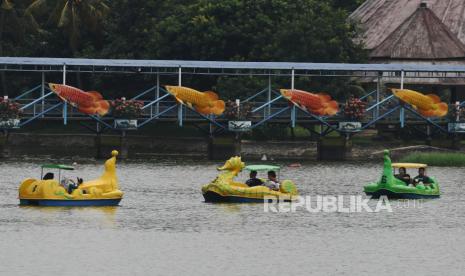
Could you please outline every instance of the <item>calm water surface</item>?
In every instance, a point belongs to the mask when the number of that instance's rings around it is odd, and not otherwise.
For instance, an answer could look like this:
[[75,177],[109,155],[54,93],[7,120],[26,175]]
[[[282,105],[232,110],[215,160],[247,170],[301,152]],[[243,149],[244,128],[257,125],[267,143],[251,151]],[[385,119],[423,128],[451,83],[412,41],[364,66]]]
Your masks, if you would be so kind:
[[[262,204],[205,204],[199,188],[217,175],[215,169],[221,163],[182,161],[153,161],[149,163],[119,163],[120,187],[126,193],[120,206],[113,208],[43,208],[18,206],[17,191],[20,180],[41,174],[38,166],[43,160],[0,163],[0,275],[179,275],[400,275],[465,275],[465,205],[464,170],[453,168],[430,168],[429,173],[440,180],[443,195],[440,199],[425,201],[420,208],[408,207],[397,202],[391,202],[394,213],[312,213],[302,210],[295,213],[264,213]],[[383,161],[375,164],[345,164],[341,163],[305,164],[299,169],[284,168],[280,179],[294,179],[302,195],[361,195],[363,184],[378,179]],[[78,171],[67,175],[90,179],[100,176],[102,161],[77,165]]]

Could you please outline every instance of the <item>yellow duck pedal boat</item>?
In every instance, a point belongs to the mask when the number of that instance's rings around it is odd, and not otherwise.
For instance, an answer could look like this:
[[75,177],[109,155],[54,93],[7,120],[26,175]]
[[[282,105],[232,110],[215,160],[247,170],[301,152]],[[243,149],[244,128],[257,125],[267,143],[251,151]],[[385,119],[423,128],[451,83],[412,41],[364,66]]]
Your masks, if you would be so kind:
[[[54,206],[117,206],[123,197],[123,192],[119,190],[119,185],[116,173],[116,158],[119,152],[115,150],[112,153],[112,157],[105,162],[104,171],[101,177],[97,179],[76,184],[74,181],[65,178],[61,179],[61,170],[74,170],[72,166],[58,165],[42,165],[42,175],[40,179],[29,178],[24,180],[19,187],[19,197],[21,205]],[[44,168],[49,169],[59,169],[59,179],[54,179],[53,173],[47,173],[44,177],[43,172]]]
[[254,165],[246,167],[244,162],[241,161],[241,157],[232,157],[221,167],[217,170],[222,171],[212,182],[202,187],[202,193],[206,202],[231,202],[236,203],[259,202],[264,202],[264,200],[290,201],[296,199],[298,195],[297,189],[294,183],[290,180],[285,180],[280,183],[279,191],[272,190],[269,188],[263,185],[251,187],[244,183],[234,181],[234,178],[244,169],[252,171],[264,171],[273,170],[278,171],[280,167],[265,165]]

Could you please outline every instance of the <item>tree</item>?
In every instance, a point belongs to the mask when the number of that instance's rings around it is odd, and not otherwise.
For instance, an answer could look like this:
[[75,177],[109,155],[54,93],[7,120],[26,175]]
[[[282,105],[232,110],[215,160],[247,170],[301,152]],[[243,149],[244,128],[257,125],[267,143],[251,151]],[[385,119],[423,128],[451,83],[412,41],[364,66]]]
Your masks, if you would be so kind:
[[[0,3],[0,56],[9,55],[14,55],[18,54],[27,55],[29,48],[31,48],[30,40],[27,41],[24,39],[27,34],[36,34],[39,30],[33,22],[32,17],[24,14],[25,5],[26,5],[28,1],[21,1],[1,0]],[[0,78],[2,93],[0,96],[8,95],[8,91],[6,86],[5,73],[3,70],[0,74]]]
[[[366,58],[361,45],[354,42],[357,30],[353,24],[347,21],[348,11],[335,5],[334,0],[211,0],[185,1],[161,1],[151,0],[143,1],[114,0],[112,4],[113,15],[109,19],[109,31],[102,57],[162,59],[254,61],[336,62],[360,62]],[[218,78],[198,80],[198,77],[193,83],[197,88],[206,89],[217,86],[226,89],[229,85],[218,84]],[[227,94],[232,95],[248,90],[246,86],[241,89],[239,81]],[[318,87],[327,85],[318,81]],[[118,32],[124,27],[127,32]],[[221,83],[227,78],[219,78]]]
[[[82,44],[81,38],[83,33],[86,32],[94,36],[94,41],[98,41],[98,37],[102,35],[102,28],[103,22],[110,9],[104,0],[56,0],[52,1],[42,0],[34,0],[26,11],[29,14],[37,14],[43,17],[47,12],[49,15],[46,21],[46,26],[49,27],[54,26],[59,28],[67,38],[70,49],[73,56],[76,56]],[[49,4],[54,1],[53,5]]]
[[346,10],[349,12],[351,12],[358,8],[366,0],[333,0],[333,5],[337,8],[345,9]]

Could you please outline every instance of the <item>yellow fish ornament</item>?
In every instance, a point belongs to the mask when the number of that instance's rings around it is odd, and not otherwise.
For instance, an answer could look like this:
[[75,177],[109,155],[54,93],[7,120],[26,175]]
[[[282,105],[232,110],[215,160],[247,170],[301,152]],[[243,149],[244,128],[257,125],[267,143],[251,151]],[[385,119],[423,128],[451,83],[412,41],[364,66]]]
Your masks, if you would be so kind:
[[170,94],[174,96],[179,103],[184,104],[194,109],[198,112],[205,115],[213,114],[217,115],[221,115],[225,109],[225,105],[224,101],[220,100],[217,94],[211,91],[201,92],[191,88],[179,86],[165,86],[167,90]]
[[409,104],[422,115],[426,117],[442,117],[448,114],[448,106],[446,103],[442,102],[438,95],[433,94],[429,94],[425,95],[419,92],[411,90],[405,89],[391,89],[394,96],[406,103]]

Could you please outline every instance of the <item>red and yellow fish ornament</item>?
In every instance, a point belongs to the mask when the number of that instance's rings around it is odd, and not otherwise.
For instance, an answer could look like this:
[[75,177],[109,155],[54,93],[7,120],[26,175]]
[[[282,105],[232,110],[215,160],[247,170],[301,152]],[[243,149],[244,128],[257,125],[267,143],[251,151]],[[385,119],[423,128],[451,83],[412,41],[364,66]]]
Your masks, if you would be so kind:
[[319,116],[332,116],[336,114],[339,110],[338,103],[332,99],[329,95],[324,93],[320,93],[316,94],[301,90],[291,89],[281,89],[280,91],[283,97],[302,109]]
[[110,103],[106,100],[104,100],[102,96],[99,92],[93,91],[84,92],[83,90],[71,86],[60,84],[49,83],[50,89],[60,98],[67,103],[76,108],[81,112],[85,114],[92,115],[97,115],[104,116],[109,112],[110,108]]

